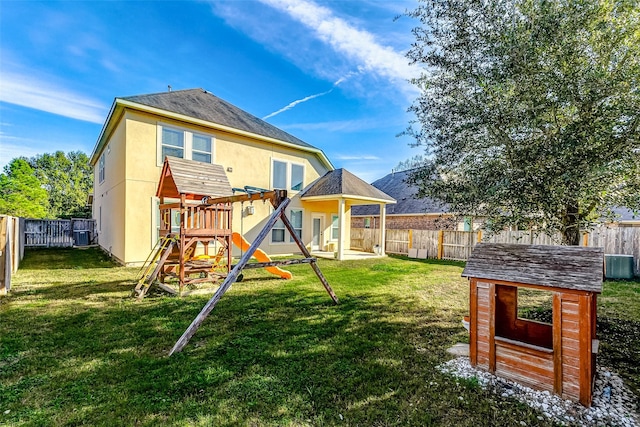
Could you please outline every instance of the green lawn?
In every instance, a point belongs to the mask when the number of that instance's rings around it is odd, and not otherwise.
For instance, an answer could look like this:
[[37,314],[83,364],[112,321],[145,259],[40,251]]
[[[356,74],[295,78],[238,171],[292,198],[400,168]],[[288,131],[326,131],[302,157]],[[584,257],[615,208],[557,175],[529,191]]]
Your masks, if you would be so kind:
[[[434,368],[451,357],[444,351],[454,343],[468,340],[459,320],[468,312],[468,285],[460,276],[462,263],[405,260],[398,258],[353,262],[319,261],[319,265],[342,303],[335,307],[308,265],[290,266],[295,278],[289,281],[275,279],[263,270],[246,270],[244,279],[225,295],[182,353],[168,359],[167,353],[209,298],[203,295],[178,298],[153,294],[141,301],[130,298],[136,269],[115,267],[96,250],[30,250],[13,282],[11,295],[0,300],[0,425],[48,425],[302,426],[306,425],[385,426],[478,426],[513,425],[523,420],[528,426],[552,424],[535,411],[517,402],[479,389],[476,381],[457,381]],[[607,282],[599,300],[601,361],[621,375],[638,396],[640,388],[640,282]]]

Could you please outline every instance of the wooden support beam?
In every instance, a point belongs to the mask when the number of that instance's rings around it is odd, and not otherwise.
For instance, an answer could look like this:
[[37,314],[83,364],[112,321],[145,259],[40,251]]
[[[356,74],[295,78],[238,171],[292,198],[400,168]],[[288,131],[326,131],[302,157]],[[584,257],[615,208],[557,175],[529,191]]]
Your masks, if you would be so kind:
[[[310,253],[295,231],[294,227],[289,220],[286,215],[282,215],[282,220],[285,226],[296,243],[306,258],[312,258]],[[337,297],[329,284],[314,260],[310,264],[312,268],[335,304],[339,304],[339,301]]]
[[[227,196],[211,198],[206,197],[202,200],[202,204],[213,205],[225,203],[231,203],[245,201],[266,200],[270,200],[274,201],[278,199],[279,195],[277,194],[282,191],[277,191],[269,191],[262,193],[240,194],[231,196]],[[285,196],[286,198],[286,191]]]
[[200,326],[213,309],[222,296],[236,280],[242,270],[252,257],[256,250],[272,229],[279,218],[286,219],[286,215],[283,214],[290,201],[286,196],[285,191],[285,198],[281,201],[256,238],[237,264],[231,271],[215,293],[192,322],[175,344],[169,354],[169,356],[181,351],[184,348]]
[[294,259],[277,261],[265,262],[249,263],[244,266],[244,269],[248,269],[263,268],[268,267],[299,264],[316,262],[316,258],[303,258],[301,259]]

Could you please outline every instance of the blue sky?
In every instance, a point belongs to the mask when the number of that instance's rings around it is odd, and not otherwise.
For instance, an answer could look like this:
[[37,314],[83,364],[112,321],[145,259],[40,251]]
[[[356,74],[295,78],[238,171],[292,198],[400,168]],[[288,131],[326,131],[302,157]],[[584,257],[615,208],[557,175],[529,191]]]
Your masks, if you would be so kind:
[[387,174],[399,162],[421,152],[409,146],[411,138],[395,136],[406,128],[412,116],[405,111],[419,93],[407,80],[419,72],[404,56],[414,38],[410,29],[418,23],[406,17],[394,18],[417,5],[415,1],[322,1],[300,0],[221,1],[101,1],[45,2],[1,0],[0,5],[0,168],[13,158],[47,152],[81,150],[90,155],[114,98],[166,91],[169,84],[175,90],[201,87],[323,150],[336,167],[343,167],[370,182]]

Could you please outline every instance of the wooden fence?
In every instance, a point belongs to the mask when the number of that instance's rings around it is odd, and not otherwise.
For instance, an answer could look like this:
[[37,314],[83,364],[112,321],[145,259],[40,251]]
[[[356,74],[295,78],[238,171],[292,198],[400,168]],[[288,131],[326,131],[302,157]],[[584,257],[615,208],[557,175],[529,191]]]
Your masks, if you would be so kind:
[[26,247],[60,247],[85,246],[91,244],[95,235],[95,220],[88,219],[48,220],[36,219],[26,219],[24,231]]
[[[385,252],[408,255],[411,249],[411,254],[421,258],[431,258],[457,260],[466,260],[480,238],[481,242],[548,245],[558,245],[560,241],[560,235],[550,236],[522,231],[506,231],[493,235],[484,235],[481,231],[475,232],[432,230],[409,230],[387,229],[386,233]],[[583,236],[582,246],[603,247],[606,254],[616,254],[633,255],[635,263],[635,274],[640,276],[640,227],[601,227]],[[352,249],[373,252],[373,245],[378,243],[378,230],[356,228],[352,228],[351,232],[352,240]]]
[[24,219],[2,215],[0,215],[0,295],[5,295],[11,290],[11,277],[17,270],[24,255],[24,235],[22,231],[24,224]]

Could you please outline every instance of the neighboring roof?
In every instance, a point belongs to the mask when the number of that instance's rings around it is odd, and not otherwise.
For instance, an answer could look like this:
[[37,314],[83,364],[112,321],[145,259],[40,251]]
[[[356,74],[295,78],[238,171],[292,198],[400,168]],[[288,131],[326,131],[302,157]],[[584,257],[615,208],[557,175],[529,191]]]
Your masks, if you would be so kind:
[[[397,204],[387,207],[387,215],[403,215],[416,214],[435,213],[439,214],[448,212],[446,206],[439,203],[431,199],[417,197],[417,187],[406,182],[411,170],[406,171],[393,172],[380,179],[374,181],[371,185],[397,200]],[[361,205],[352,208],[352,216],[374,216],[379,214],[379,208],[375,205]]]
[[513,244],[479,243],[474,249],[470,256],[462,273],[463,277],[520,283],[601,293],[602,287],[604,256],[604,249],[599,247],[557,246]]
[[301,194],[301,198],[306,200],[313,199],[324,199],[336,196],[380,203],[395,203],[395,199],[369,184],[345,169],[341,168],[326,173],[312,184]]
[[186,194],[188,199],[193,200],[201,199],[205,196],[228,196],[233,195],[233,192],[225,172],[223,166],[219,165],[171,157],[166,157],[164,162],[162,171],[156,194],[157,197],[179,198],[181,194]]
[[616,222],[626,222],[631,221],[640,222],[640,214],[635,215],[633,211],[624,207],[618,207],[611,210],[617,215]]
[[105,143],[105,138],[113,125],[110,125],[111,119],[118,116],[117,112],[126,108],[139,109],[157,114],[189,121],[211,126],[226,130],[239,131],[287,146],[300,149],[318,154],[330,169],[334,169],[329,160],[321,150],[245,111],[203,89],[188,89],[150,94],[116,98],[102,130],[91,157],[92,164],[94,164]]

